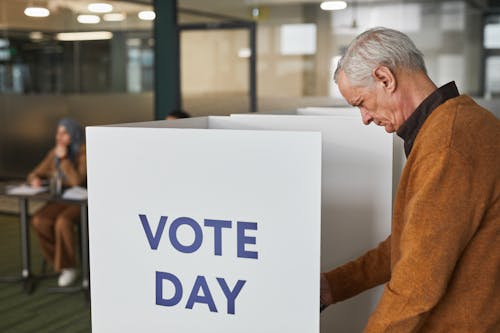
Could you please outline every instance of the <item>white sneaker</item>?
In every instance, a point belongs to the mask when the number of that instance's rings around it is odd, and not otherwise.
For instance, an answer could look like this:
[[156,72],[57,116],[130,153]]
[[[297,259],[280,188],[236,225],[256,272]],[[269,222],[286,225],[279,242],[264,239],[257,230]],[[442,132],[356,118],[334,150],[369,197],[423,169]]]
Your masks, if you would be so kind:
[[69,286],[74,283],[77,277],[77,270],[74,268],[65,268],[67,269],[62,269],[60,276],[59,274],[58,282],[58,286],[61,287],[65,287]]

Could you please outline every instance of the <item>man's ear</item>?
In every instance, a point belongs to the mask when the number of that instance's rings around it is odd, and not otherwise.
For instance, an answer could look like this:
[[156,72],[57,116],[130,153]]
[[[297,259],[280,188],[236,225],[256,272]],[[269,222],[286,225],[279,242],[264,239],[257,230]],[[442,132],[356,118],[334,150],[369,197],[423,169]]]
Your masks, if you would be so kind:
[[374,68],[372,72],[372,75],[377,85],[378,84],[382,84],[383,88],[389,92],[391,93],[395,91],[397,84],[396,79],[393,73],[388,67],[384,66],[381,65]]

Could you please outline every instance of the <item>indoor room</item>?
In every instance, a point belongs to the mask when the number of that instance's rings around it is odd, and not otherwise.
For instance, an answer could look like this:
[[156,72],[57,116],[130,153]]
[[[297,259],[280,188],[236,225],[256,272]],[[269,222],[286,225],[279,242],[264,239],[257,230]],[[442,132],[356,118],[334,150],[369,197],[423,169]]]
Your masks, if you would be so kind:
[[[206,330],[210,332],[436,332],[449,327],[435,319],[435,307],[451,301],[438,298],[420,319],[396,322],[393,330],[377,325],[378,315],[397,318],[396,308],[404,310],[407,299],[387,301],[398,279],[396,258],[408,252],[392,249],[391,258],[377,264],[391,266],[392,278],[371,283],[376,288],[356,296],[365,286],[338,296],[333,285],[350,285],[335,267],[353,261],[391,235],[393,243],[421,238],[412,234],[394,236],[397,220],[408,226],[415,208],[421,221],[452,219],[445,208],[458,212],[478,230],[486,218],[497,219],[500,169],[498,165],[500,100],[500,1],[492,0],[211,0],[0,0],[0,307],[0,332],[130,332],[158,330],[168,324],[178,333]],[[452,146],[459,168],[447,157],[437,156],[428,164],[413,161],[425,148],[414,136],[426,129],[422,122],[437,118],[427,114],[462,97],[488,119],[475,129],[476,120],[465,121],[458,139],[446,139],[450,146],[465,137],[463,147],[481,156],[476,160]],[[350,58],[356,36],[376,27],[398,32],[414,44],[416,57],[426,63],[414,76],[402,78],[407,66],[382,62],[371,70],[371,84],[358,86],[350,75],[379,54],[408,51],[402,41]],[[453,283],[476,233],[447,232],[443,225],[440,233],[459,235],[467,243],[429,250],[429,259],[456,251],[457,266],[445,274],[450,280],[440,281],[440,263],[429,269],[425,284]],[[379,91],[374,105],[408,110],[400,122],[399,113],[384,120],[369,110],[368,96],[361,98],[358,91]],[[499,281],[490,287],[490,303],[480,305],[498,310]],[[287,287],[310,282],[295,304]],[[451,180],[424,192],[429,182],[449,180],[441,174],[432,179],[440,164]],[[141,289],[150,292],[152,306],[139,309]],[[491,332],[500,329],[500,311],[491,318]],[[427,299],[425,292],[404,289],[411,297]],[[411,195],[434,195],[422,202],[411,201]],[[306,233],[300,225],[307,217],[314,221]],[[135,227],[121,226],[129,211]],[[264,223],[273,219],[285,222],[279,229]],[[499,248],[493,241],[483,246],[492,254]],[[492,271],[500,266],[498,255],[492,255]],[[438,132],[460,120],[448,118]],[[468,199],[451,199],[462,191],[468,192]],[[498,222],[487,232],[498,235]],[[143,283],[142,274],[157,274]],[[324,301],[323,288],[334,296]],[[428,156],[439,151],[442,138]],[[160,210],[174,202],[172,212]],[[168,273],[168,267],[178,269],[179,274]],[[419,216],[434,209],[437,215]],[[479,169],[483,160],[491,169]],[[461,326],[457,332],[473,332]],[[279,238],[268,247],[264,242]],[[419,175],[422,187],[414,185]],[[380,66],[388,70],[378,76]]]

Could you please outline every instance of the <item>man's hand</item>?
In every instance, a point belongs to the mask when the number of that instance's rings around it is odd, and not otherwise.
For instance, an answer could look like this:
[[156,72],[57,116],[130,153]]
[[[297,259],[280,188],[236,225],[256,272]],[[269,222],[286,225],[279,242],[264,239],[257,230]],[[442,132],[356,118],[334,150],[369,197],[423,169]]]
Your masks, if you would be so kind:
[[333,299],[330,288],[329,284],[324,273],[320,273],[320,304],[322,305],[322,309],[332,304],[333,303]]

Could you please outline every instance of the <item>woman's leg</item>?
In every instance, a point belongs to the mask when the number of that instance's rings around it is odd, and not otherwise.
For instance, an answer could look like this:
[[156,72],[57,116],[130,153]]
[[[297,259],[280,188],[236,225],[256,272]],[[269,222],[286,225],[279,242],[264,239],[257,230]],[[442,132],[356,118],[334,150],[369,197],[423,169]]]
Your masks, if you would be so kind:
[[80,206],[76,205],[66,204],[63,210],[57,216],[54,227],[55,244],[54,251],[54,268],[56,272],[58,272],[66,268],[75,268],[76,264],[75,251],[75,246],[74,223],[79,221],[80,215]]
[[54,224],[59,213],[63,210],[65,205],[60,203],[48,203],[35,213],[31,219],[31,223],[37,235],[43,256],[48,263],[52,265],[54,264],[55,243],[54,230]]

